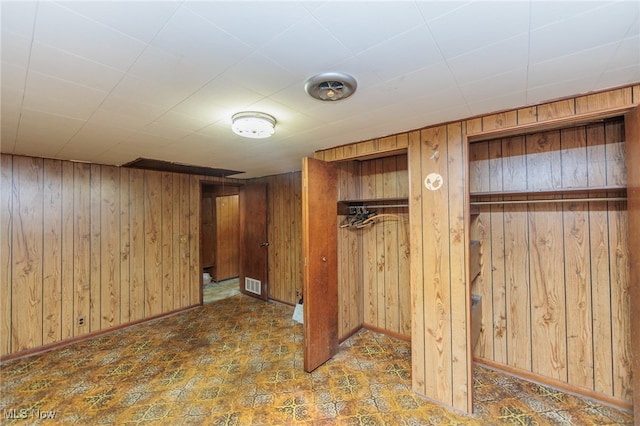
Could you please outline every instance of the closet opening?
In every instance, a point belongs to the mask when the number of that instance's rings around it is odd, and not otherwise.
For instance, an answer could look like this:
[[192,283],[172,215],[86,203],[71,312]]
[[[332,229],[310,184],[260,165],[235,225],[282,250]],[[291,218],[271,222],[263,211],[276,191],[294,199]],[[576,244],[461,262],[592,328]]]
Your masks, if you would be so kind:
[[240,245],[239,208],[239,187],[219,183],[201,182],[200,266],[202,281],[202,303],[208,303],[230,297],[240,292],[239,273],[239,249]]
[[408,171],[408,158],[406,153],[376,158],[360,159],[337,163],[338,197],[338,210],[337,225],[338,229],[339,329],[339,340],[343,341],[362,328],[367,329],[407,341],[411,340],[410,254],[409,239],[410,235],[408,201],[409,194]]
[[474,361],[539,382],[621,406],[630,405],[632,390],[630,323],[630,269],[625,140],[625,120],[622,115],[583,122],[493,136],[469,141],[469,266],[469,281],[473,300],[471,304],[471,339]]

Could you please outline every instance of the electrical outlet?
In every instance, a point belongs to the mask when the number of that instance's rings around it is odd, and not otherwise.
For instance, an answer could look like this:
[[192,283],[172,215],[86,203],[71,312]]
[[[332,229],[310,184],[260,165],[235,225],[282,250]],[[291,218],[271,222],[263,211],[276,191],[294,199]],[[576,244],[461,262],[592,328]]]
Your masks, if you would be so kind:
[[78,326],[84,326],[85,324],[85,318],[84,316],[80,316],[79,318],[78,316]]

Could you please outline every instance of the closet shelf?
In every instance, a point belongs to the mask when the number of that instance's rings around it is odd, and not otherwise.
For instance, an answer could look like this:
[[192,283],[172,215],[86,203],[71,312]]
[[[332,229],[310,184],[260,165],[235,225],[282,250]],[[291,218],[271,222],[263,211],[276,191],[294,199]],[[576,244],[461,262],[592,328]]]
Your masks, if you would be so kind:
[[338,201],[339,208],[350,207],[357,207],[373,209],[388,208],[395,208],[408,207],[408,198],[375,198],[373,199],[343,200]]
[[[612,185],[610,186],[586,187],[563,188],[538,190],[525,190],[478,192],[470,192],[470,205],[474,206],[504,204],[523,204],[546,203],[560,203],[594,201],[626,201],[626,186]],[[514,197],[545,196],[549,197],[558,195],[571,196],[566,198],[543,198],[509,199],[505,200],[504,197]],[[498,197],[503,199],[496,199]]]
[[601,193],[605,191],[614,191],[618,192],[622,191],[626,192],[626,186],[618,185],[611,185],[609,186],[579,187],[550,189],[534,190],[489,191],[483,192],[471,192],[470,195],[472,198],[476,197],[499,196],[539,195],[557,195],[581,193],[586,194]]

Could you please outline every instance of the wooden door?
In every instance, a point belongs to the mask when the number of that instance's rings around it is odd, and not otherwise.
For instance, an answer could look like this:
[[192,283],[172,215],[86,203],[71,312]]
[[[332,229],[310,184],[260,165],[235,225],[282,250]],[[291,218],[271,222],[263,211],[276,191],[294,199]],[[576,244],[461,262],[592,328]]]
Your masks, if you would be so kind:
[[636,332],[640,329],[640,239],[637,235],[637,231],[640,227],[640,170],[636,168],[640,158],[640,107],[636,107],[625,116],[627,180],[627,199],[629,238],[630,276],[629,284],[630,300],[630,330],[637,330],[631,333],[631,352],[636,355],[632,358],[633,398],[634,415],[636,422],[640,422],[640,333]]
[[308,372],[312,371],[336,354],[338,349],[338,276],[337,253],[337,177],[335,165],[310,158],[304,158],[302,173],[302,229],[304,269],[303,276],[303,302],[304,356],[304,369]]
[[240,226],[240,246],[239,261],[240,291],[245,294],[268,301],[268,266],[267,215],[267,189],[265,184],[249,184],[240,189],[239,200]]
[[239,195],[216,196],[215,208],[216,248],[216,281],[221,281],[238,276],[239,268],[238,262],[240,237],[239,230]]

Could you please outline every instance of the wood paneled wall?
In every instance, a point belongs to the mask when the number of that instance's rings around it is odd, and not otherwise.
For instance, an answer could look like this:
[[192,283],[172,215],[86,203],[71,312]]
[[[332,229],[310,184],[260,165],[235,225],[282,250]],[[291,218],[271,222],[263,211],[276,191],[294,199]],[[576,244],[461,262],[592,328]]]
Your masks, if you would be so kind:
[[215,201],[216,211],[216,258],[215,279],[219,281],[239,276],[239,246],[240,238],[239,215],[239,195],[228,195],[226,196],[218,196]]
[[[443,404],[469,413],[472,409],[472,379],[471,374],[472,352],[470,334],[469,301],[471,291],[466,269],[469,239],[468,190],[468,153],[467,138],[498,130],[518,131],[523,128],[591,115],[617,108],[628,108],[640,102],[640,85],[626,87],[468,119],[457,122],[442,124],[381,139],[359,142],[316,152],[313,157],[327,161],[341,161],[394,152],[408,145],[409,167],[409,194],[411,237],[412,365],[413,390]],[[437,191],[426,190],[423,183],[429,173],[439,173],[443,178],[443,186]],[[623,359],[613,359],[613,363],[623,363]]]
[[[374,225],[363,228],[339,228],[338,234],[339,272],[339,338],[344,339],[364,325],[400,337],[410,337],[409,240],[408,208],[371,209],[398,216],[381,218]],[[339,200],[348,200],[398,198],[408,199],[408,178],[407,155],[403,154],[359,162],[354,161],[338,163],[338,178]],[[338,224],[345,220],[345,215],[338,215]]]
[[302,186],[302,178],[301,171],[255,179],[255,181],[267,184],[268,207],[267,212],[267,233],[269,241],[268,254],[268,268],[269,298],[293,305],[297,303],[302,293],[303,278],[302,259],[302,200],[301,196]]
[[[10,355],[193,306],[201,301],[201,276],[199,268],[200,180],[217,180],[203,177],[2,154],[1,158],[0,275],[0,356]],[[79,324],[79,317],[84,318],[84,325]]]
[[[483,322],[486,326],[474,353],[482,358],[599,393],[629,403],[632,395],[629,307],[629,234],[625,201],[577,201],[564,203],[500,204],[479,206],[480,214],[472,221],[471,237],[482,243],[482,273],[474,283],[473,292],[483,296]],[[626,183],[624,120],[620,118],[589,125],[474,143],[470,144],[470,192],[494,192],[493,201],[539,199],[537,195],[499,196],[502,191],[532,191],[580,188],[624,187]],[[599,191],[591,194],[559,193],[544,198],[604,197],[607,191]]]

